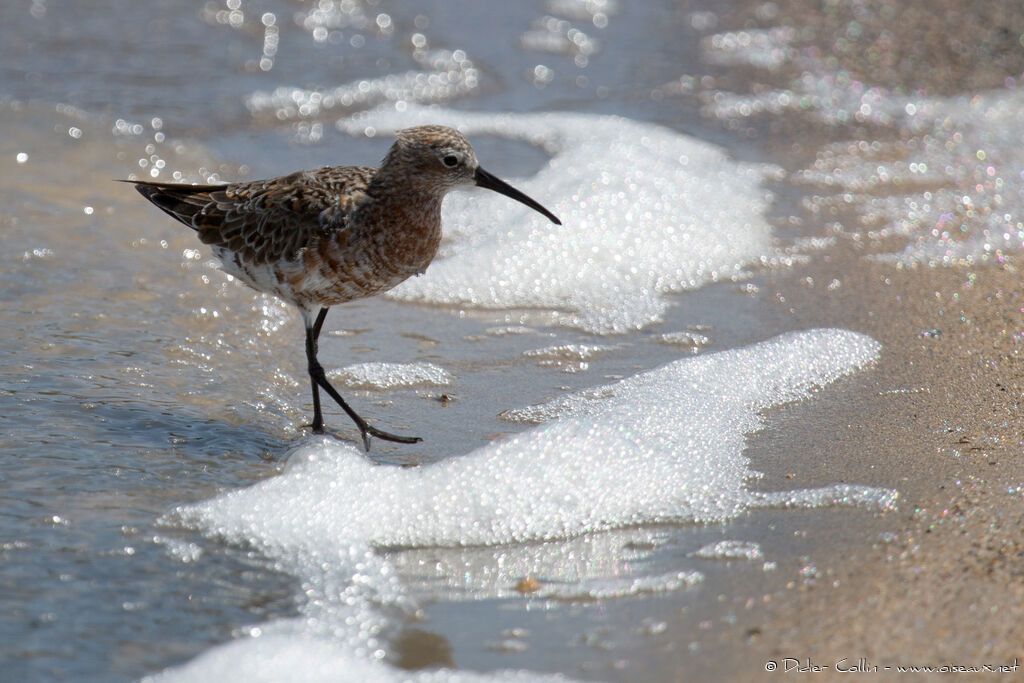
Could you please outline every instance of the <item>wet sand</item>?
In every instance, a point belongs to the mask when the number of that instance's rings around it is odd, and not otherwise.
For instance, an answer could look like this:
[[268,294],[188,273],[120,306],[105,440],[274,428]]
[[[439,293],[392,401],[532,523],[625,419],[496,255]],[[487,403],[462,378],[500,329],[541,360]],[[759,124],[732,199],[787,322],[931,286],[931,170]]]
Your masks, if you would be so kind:
[[[815,402],[800,411],[800,424],[788,422],[785,409],[770,417],[770,428],[751,442],[751,458],[767,475],[758,488],[816,485],[818,479],[897,487],[901,494],[899,508],[855,529],[837,519],[834,537],[815,554],[813,575],[803,575],[798,568],[780,567],[782,588],[737,599],[734,624],[718,620],[699,637],[698,671],[722,680],[765,680],[767,668],[777,665],[776,675],[807,668],[821,680],[841,679],[845,670],[900,677],[897,666],[1012,667],[1024,641],[1024,496],[1020,454],[1024,431],[1020,402],[1024,375],[1020,356],[1022,293],[1015,262],[971,268],[896,268],[863,260],[863,251],[850,242],[817,259],[799,273],[774,278],[761,294],[774,299],[796,327],[839,326],[870,334],[885,345],[877,369],[851,381],[840,400]],[[664,668],[681,677],[682,661]],[[822,291],[836,279],[842,283],[831,291]]]
[[[861,311],[838,306],[836,321],[871,334],[884,343],[884,376],[912,390],[890,402],[894,418],[868,427],[861,458],[908,480],[892,543],[875,543],[869,551],[842,555],[829,578],[767,612],[764,639],[753,648],[766,658],[796,652],[828,659],[865,657],[880,664],[972,665],[1008,663],[1021,654],[1024,626],[1021,520],[1024,515],[1020,453],[1022,439],[1020,331],[1022,302],[1020,277],[1013,265],[895,272],[860,261],[851,265],[860,277],[853,283]],[[939,329],[937,338],[921,331]]]
[[[899,489],[899,510],[856,522],[844,513],[825,518],[825,530],[807,521],[795,533],[815,536],[813,559],[779,566],[774,580],[757,577],[727,596],[733,607],[702,622],[689,648],[681,647],[654,666],[665,680],[768,680],[783,674],[809,673],[817,680],[848,680],[850,672],[921,680],[921,673],[900,673],[900,666],[927,666],[1010,675],[1024,672],[1024,469],[1021,454],[1024,443],[1024,364],[1020,356],[1024,325],[1020,256],[994,257],[984,263],[954,258],[956,265],[900,267],[867,259],[865,255],[899,252],[907,242],[896,234],[871,236],[871,226],[886,224],[872,213],[872,198],[915,191],[904,184],[864,186],[855,202],[825,201],[826,212],[803,215],[810,222],[834,220],[839,229],[837,244],[793,270],[765,274],[759,296],[795,329],[834,326],[869,334],[884,345],[877,367],[825,390],[821,399],[772,411],[767,429],[749,439],[748,456],[765,475],[757,488],[791,488],[845,481]],[[774,25],[806,27],[796,45],[803,55],[829,55],[836,73],[896,92],[958,97],[1012,86],[1024,53],[1007,41],[1019,38],[1021,14],[1012,2],[989,2],[970,7],[944,2],[900,4],[873,2],[823,6],[798,1],[780,6]],[[882,165],[903,158],[920,133],[904,126],[842,126],[790,109],[780,116],[736,122],[778,164],[791,171],[816,165],[841,182],[828,146],[846,138],[880,143]],[[787,60],[778,71],[733,69],[718,78],[758,81],[764,87],[791,87],[805,67]],[[760,3],[741,3],[727,23],[737,27],[761,13]],[[935,193],[982,194],[971,179],[933,187]],[[962,221],[971,231],[984,229],[987,208]],[[828,195],[835,191],[826,185],[810,189]],[[954,160],[954,166],[971,167],[967,157]]]

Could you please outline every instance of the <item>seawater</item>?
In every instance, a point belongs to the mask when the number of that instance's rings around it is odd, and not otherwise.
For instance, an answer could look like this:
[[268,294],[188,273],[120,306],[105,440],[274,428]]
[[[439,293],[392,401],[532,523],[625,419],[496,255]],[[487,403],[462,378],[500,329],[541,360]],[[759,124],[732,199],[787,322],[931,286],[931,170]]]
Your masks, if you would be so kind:
[[[668,294],[716,277],[700,264],[660,274],[664,251],[688,242],[717,240],[703,225],[675,226],[655,249],[639,248],[620,269],[622,284],[609,291],[587,273],[602,272],[584,255],[547,269],[562,282],[562,312],[542,313],[532,273],[520,272],[498,301],[439,301],[452,309],[421,308],[400,329],[417,363],[350,364],[364,399],[378,397],[378,418],[412,419],[431,445],[409,469],[408,453],[378,445],[378,466],[350,442],[315,439],[288,453],[307,408],[296,320],[278,301],[248,291],[224,273],[175,225],[162,225],[153,236],[124,238],[122,229],[148,220],[127,187],[104,190],[120,159],[151,145],[140,135],[109,136],[102,124],[79,111],[48,112],[18,102],[8,106],[8,123],[27,141],[40,120],[63,134],[53,142],[4,155],[15,183],[9,243],[21,253],[16,282],[37,289],[7,303],[23,313],[21,370],[13,376],[8,402],[30,418],[9,433],[27,450],[83,468],[83,454],[108,463],[103,477],[85,474],[76,498],[32,519],[49,534],[32,541],[15,538],[5,549],[12,561],[48,553],[60,537],[92,539],[77,552],[90,572],[116,562],[123,573],[178,577],[166,600],[187,603],[205,574],[244,572],[255,575],[265,591],[296,581],[299,592],[234,623],[245,639],[246,657],[267,681],[284,676],[288,652],[321,653],[313,672],[364,671],[384,680],[401,675],[388,660],[391,639],[427,600],[512,600],[521,577],[540,577],[535,600],[605,600],[683,590],[702,582],[700,569],[624,550],[623,531],[638,525],[720,523],[766,503],[746,489],[757,476],[742,455],[745,438],[759,428],[761,411],[870,364],[881,349],[867,337],[839,331],[817,331],[683,360],[604,385],[591,386],[594,366],[636,364],[635,341],[616,332],[654,327],[668,306]],[[445,205],[453,224],[438,277],[424,277],[423,292],[445,291],[446,268],[468,285],[491,276],[461,241],[498,241],[517,220],[509,215],[474,233],[471,223],[486,208],[473,198]],[[78,602],[111,623],[128,624],[155,608],[175,609],[150,595],[154,578]],[[402,358],[403,345],[385,341],[403,307],[360,305],[384,338],[367,344],[365,328],[345,329],[325,340],[346,342],[364,357]],[[737,280],[743,265],[776,252],[769,230],[752,210],[743,225],[761,224],[720,268]],[[892,491],[791,492],[791,504],[892,506]],[[599,218],[622,191],[621,181],[608,174],[608,190],[590,191],[592,231],[623,232],[629,223]],[[261,458],[287,466],[261,485],[169,514],[177,502],[273,473]],[[228,644],[171,676],[203,680],[239,654]],[[677,149],[730,164],[709,146],[652,127]],[[534,407],[492,392],[496,375],[521,382],[516,391],[543,401]],[[546,252],[579,252],[580,235],[568,230],[545,238]],[[566,118],[528,118],[522,125],[537,137],[565,130]],[[169,155],[177,164],[216,165],[204,150],[174,146]],[[439,571],[424,573],[411,559],[435,547],[446,547]],[[528,259],[530,236],[480,250]],[[98,179],[75,182],[69,157],[105,169]],[[231,598],[199,588],[221,613],[209,626],[232,619]],[[64,602],[41,615],[59,628],[76,620]],[[108,277],[102,291],[95,277],[56,288],[51,277],[78,273]],[[248,551],[228,553],[191,537],[190,528]],[[27,496],[35,490],[29,466],[7,476]],[[536,422],[552,422],[481,446],[481,431],[516,432]],[[642,128],[622,118],[586,122],[616,131]],[[657,547],[659,532],[629,532],[630,543]],[[632,148],[623,136],[615,149],[633,158],[652,153],[643,143]],[[461,397],[455,410],[435,410],[442,389]],[[651,340],[644,345],[664,356],[692,356]],[[83,578],[67,570],[56,579],[71,593]],[[21,400],[18,382],[54,399]],[[443,331],[464,316],[467,308],[476,310],[455,337]],[[79,188],[68,193],[40,183],[41,177]],[[463,558],[459,547],[501,547]],[[626,558],[643,569],[607,572]],[[582,338],[607,340],[601,345],[561,344]],[[761,206],[756,184],[748,184],[751,206]],[[133,515],[124,515],[121,499],[137,500]],[[501,113],[490,119],[505,126],[517,117]],[[270,622],[251,624],[253,616],[278,613]],[[31,228],[44,219],[54,228],[46,234]],[[728,236],[733,226],[727,218],[714,217]],[[32,449],[38,437],[61,446]],[[555,289],[544,293],[548,306],[559,303]],[[529,309],[510,318],[498,307]],[[578,393],[551,386],[563,387],[571,374]],[[235,471],[229,479],[217,473],[229,463]],[[590,168],[608,155],[600,145]],[[63,418],[38,429],[55,411]],[[98,499],[84,494],[94,486],[103,490]],[[629,240],[641,245],[642,224]],[[184,476],[191,490],[175,493]],[[285,616],[293,603],[302,617]]]
[[[683,608],[706,609],[732,577],[763,577],[794,559],[789,525],[837,506],[867,516],[898,504],[898,492],[848,483],[764,493],[744,450],[779,404],[835,398],[886,349],[848,330],[791,330],[760,290],[765,270],[799,270],[802,260],[841,239],[863,240],[895,268],[997,260],[1020,249],[1016,75],[910,92],[899,83],[874,84],[811,49],[828,41],[828,21],[871,27],[884,12],[830,16],[816,35],[798,30],[801,19],[763,5],[683,11],[668,3],[552,2],[539,6],[504,3],[483,19],[446,2],[394,8],[375,3],[234,1],[185,8],[174,2],[61,6],[40,2],[2,10],[0,140],[3,312],[0,466],[0,656],[19,679],[305,679],[534,680],[544,673],[628,681],[661,653],[696,645]],[[327,412],[338,438],[310,438],[301,431],[310,411],[299,322],[293,310],[224,276],[196,239],[112,179],[130,176],[202,181],[266,176],[329,163],[377,164],[395,128],[428,121],[456,124],[472,138],[483,165],[557,211],[564,227],[546,226],[501,197],[463,191],[446,199],[443,252],[428,272],[383,297],[331,311],[321,360],[354,385],[344,391],[373,423],[426,438],[414,449],[378,443],[364,456],[340,410]],[[772,154],[754,144],[769,134],[795,143],[792,153]]]
[[[745,487],[756,476],[742,456],[744,436],[757,429],[761,409],[806,396],[809,391],[876,359],[879,345],[862,336],[833,329],[787,335],[747,349],[682,360],[609,386],[569,397],[535,412],[552,423],[463,455],[415,468],[376,467],[351,444],[340,446],[328,438],[301,448],[289,456],[287,469],[279,476],[252,487],[175,511],[170,518],[234,543],[254,546],[302,579],[299,617],[253,627],[247,644],[229,644],[163,680],[207,680],[216,675],[240,676],[229,668],[240,658],[247,662],[246,677],[269,681],[289,677],[298,656],[314,679],[353,668],[363,680],[402,680],[407,674],[385,665],[366,666],[366,662],[387,658],[388,610],[414,611],[424,590],[416,576],[399,571],[388,555],[416,550],[498,545],[517,559],[476,567],[482,575],[467,586],[467,566],[452,561],[450,581],[464,585],[463,599],[511,598],[518,578],[539,577],[533,600],[606,600],[679,590],[702,581],[697,568],[679,566],[670,574],[622,571],[609,574],[599,568],[615,565],[621,546],[596,546],[603,554],[580,557],[588,572],[550,560],[564,555],[563,541],[618,528],[667,522],[706,523],[726,521],[759,504],[810,505],[858,504],[882,511],[894,508],[896,492],[850,486],[758,496]],[[543,546],[521,546],[529,541],[547,541]]]

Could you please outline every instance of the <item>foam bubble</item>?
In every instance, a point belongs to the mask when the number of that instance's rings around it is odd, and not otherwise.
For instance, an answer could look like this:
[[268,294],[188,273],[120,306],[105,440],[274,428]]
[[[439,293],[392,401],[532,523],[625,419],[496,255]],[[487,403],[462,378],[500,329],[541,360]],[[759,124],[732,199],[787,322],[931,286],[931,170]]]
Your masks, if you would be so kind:
[[572,680],[563,676],[516,671],[501,671],[485,674],[447,669],[420,671],[409,671],[393,667],[381,662],[355,657],[327,639],[303,636],[262,635],[219,646],[178,668],[142,679],[144,683],[203,683],[208,681],[258,683],[278,683],[282,681],[306,683],[501,683],[566,682]]
[[254,117],[270,113],[280,120],[304,119],[322,116],[325,112],[369,106],[382,101],[400,102],[404,105],[407,101],[430,102],[445,101],[473,91],[478,87],[478,71],[461,50],[426,50],[416,49],[411,55],[426,70],[415,70],[347,83],[327,90],[280,86],[272,91],[256,91],[247,98],[246,105]]
[[349,365],[345,367],[329,371],[328,374],[331,379],[336,379],[351,388],[374,389],[383,390],[424,385],[445,386],[452,384],[453,377],[448,371],[432,363],[400,363],[369,362]]
[[535,360],[539,365],[559,368],[562,372],[571,373],[581,372],[588,369],[591,360],[603,356],[605,352],[616,347],[606,345],[564,344],[523,351],[524,356]]
[[703,574],[693,571],[683,571],[653,576],[594,579],[571,584],[544,584],[533,594],[539,597],[563,600],[593,600],[618,598],[646,594],[668,592],[695,585],[705,580]]
[[1024,123],[1024,92],[1017,87],[950,97],[930,97],[872,85],[853,79],[847,71],[838,69],[827,51],[792,49],[793,29],[781,26],[767,30],[715,34],[703,43],[705,60],[727,64],[745,64],[775,71],[785,65],[792,76],[788,88],[761,90],[753,94],[718,91],[703,93],[706,113],[728,121],[766,115],[777,117],[806,117],[840,129],[856,124],[890,129],[892,135],[876,135],[870,140],[836,142],[819,149],[811,166],[796,173],[791,179],[815,192],[808,201],[816,214],[829,215],[854,203],[861,229],[851,220],[842,229],[873,239],[904,237],[907,243],[902,251],[868,257],[895,265],[962,266],[1003,261],[1007,252],[1024,252],[1024,159],[1018,133]]
[[507,326],[497,326],[488,328],[484,331],[489,335],[498,336],[520,335],[531,334],[538,334],[538,331],[529,327],[518,325],[511,325]]
[[[484,114],[409,106],[402,112],[379,110],[336,122],[340,130],[361,135],[368,125],[380,132],[422,123],[447,123],[469,134],[491,134],[528,141],[554,156],[535,177],[513,183],[558,214],[564,225],[556,226],[528,208],[491,192],[455,192],[444,201],[446,243],[424,277],[410,279],[388,294],[403,300],[488,308],[528,308],[549,311],[556,322],[597,333],[622,333],[660,321],[668,303],[665,295],[718,280],[742,277],[746,266],[768,260],[775,254],[770,227],[762,215],[769,195],[761,186],[764,167],[733,162],[717,147],[661,127],[617,117],[566,113],[524,114]],[[480,161],[485,168],[496,162],[485,158]]]
[[801,489],[790,491],[764,492],[752,492],[752,497],[758,507],[785,508],[808,508],[839,505],[871,509],[884,512],[897,509],[898,491],[850,484],[836,484],[814,489]]
[[525,357],[556,361],[587,361],[601,356],[606,351],[614,347],[605,345],[565,344],[527,350],[522,353]]
[[[212,651],[180,670],[187,680],[208,679],[228,670],[222,668],[242,651],[276,673],[276,661],[287,662],[296,643],[319,643],[303,650],[312,671],[330,671],[358,659],[363,680],[393,680],[394,671],[383,662],[395,615],[415,609],[398,570],[402,558],[415,567],[418,548],[436,555],[443,546],[478,561],[458,561],[460,582],[480,584],[470,595],[507,595],[515,589],[513,573],[540,579],[535,596],[550,599],[603,599],[684,588],[700,581],[700,573],[688,571],[646,576],[634,569],[606,574],[632,552],[620,533],[595,533],[663,522],[705,523],[726,521],[755,506],[861,504],[894,496],[894,492],[845,485],[814,491],[752,493],[747,487],[757,476],[743,454],[746,436],[760,428],[764,408],[809,396],[813,390],[873,362],[881,347],[867,336],[841,330],[813,330],[785,335],[745,348],[686,358],[595,390],[577,394],[534,408],[548,423],[466,454],[415,468],[381,467],[368,460],[354,445],[327,438],[312,439],[294,451],[280,476],[175,511],[175,519],[227,540],[254,546],[303,581],[299,602],[302,618],[267,624],[260,638]],[[487,557],[502,544],[500,561]],[[546,539],[556,543],[522,543]]]
[[710,62],[726,66],[751,65],[768,70],[776,70],[789,59],[792,51],[789,47],[795,33],[794,29],[786,27],[777,27],[758,31],[753,29],[715,34],[704,41],[705,54]]
[[763,558],[763,553],[759,544],[755,542],[728,540],[723,540],[704,546],[695,552],[694,556],[707,559],[737,559],[754,560]]
[[688,348],[695,352],[701,347],[705,346],[711,343],[711,339],[706,335],[692,331],[680,331],[678,332],[663,333],[657,337],[658,341],[665,344],[679,346],[684,348]]
[[293,454],[283,475],[180,512],[186,520],[216,529],[234,541],[251,542],[271,538],[284,547],[321,547],[324,538],[359,539],[376,546],[481,545],[559,538],[636,523],[668,521],[719,522],[768,499],[748,493],[745,483],[754,475],[742,454],[745,436],[760,426],[759,410],[808,396],[810,391],[872,361],[880,347],[870,338],[841,330],[817,330],[787,335],[747,348],[685,359],[592,391],[565,396],[531,410],[551,423],[465,455],[417,468],[376,467],[352,445],[323,440],[311,442]]

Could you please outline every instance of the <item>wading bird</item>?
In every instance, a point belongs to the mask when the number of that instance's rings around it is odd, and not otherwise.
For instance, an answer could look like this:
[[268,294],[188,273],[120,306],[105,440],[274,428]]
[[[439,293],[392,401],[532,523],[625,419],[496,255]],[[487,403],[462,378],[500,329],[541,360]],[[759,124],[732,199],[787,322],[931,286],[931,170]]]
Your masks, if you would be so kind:
[[416,443],[420,438],[392,434],[369,425],[330,384],[317,358],[318,338],[329,307],[387,291],[412,276],[423,273],[434,257],[441,239],[441,203],[448,191],[468,184],[491,189],[527,205],[559,225],[559,219],[533,199],[482,169],[468,140],[455,129],[433,125],[401,130],[379,168],[350,166],[321,168],[266,180],[218,185],[197,185],[131,180],[139,192],[163,211],[196,231],[201,242],[211,245],[224,270],[259,291],[273,294],[299,307],[305,327],[305,346],[312,388],[314,415],[311,426],[313,433],[324,433],[319,392],[321,388],[342,407],[359,429],[367,452],[371,436],[398,443]]

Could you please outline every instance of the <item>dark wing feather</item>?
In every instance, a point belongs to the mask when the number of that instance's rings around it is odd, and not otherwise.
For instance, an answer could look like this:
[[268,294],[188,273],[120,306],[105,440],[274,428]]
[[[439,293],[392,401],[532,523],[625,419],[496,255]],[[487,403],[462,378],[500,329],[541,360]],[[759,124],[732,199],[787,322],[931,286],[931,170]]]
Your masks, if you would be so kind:
[[307,171],[269,180],[221,185],[196,185],[143,181],[131,181],[139,192],[164,212],[196,230],[202,242],[231,250],[250,263],[259,264],[294,258],[300,249],[345,226],[351,213],[365,197],[365,190],[377,169],[363,167],[331,167],[313,171]]

